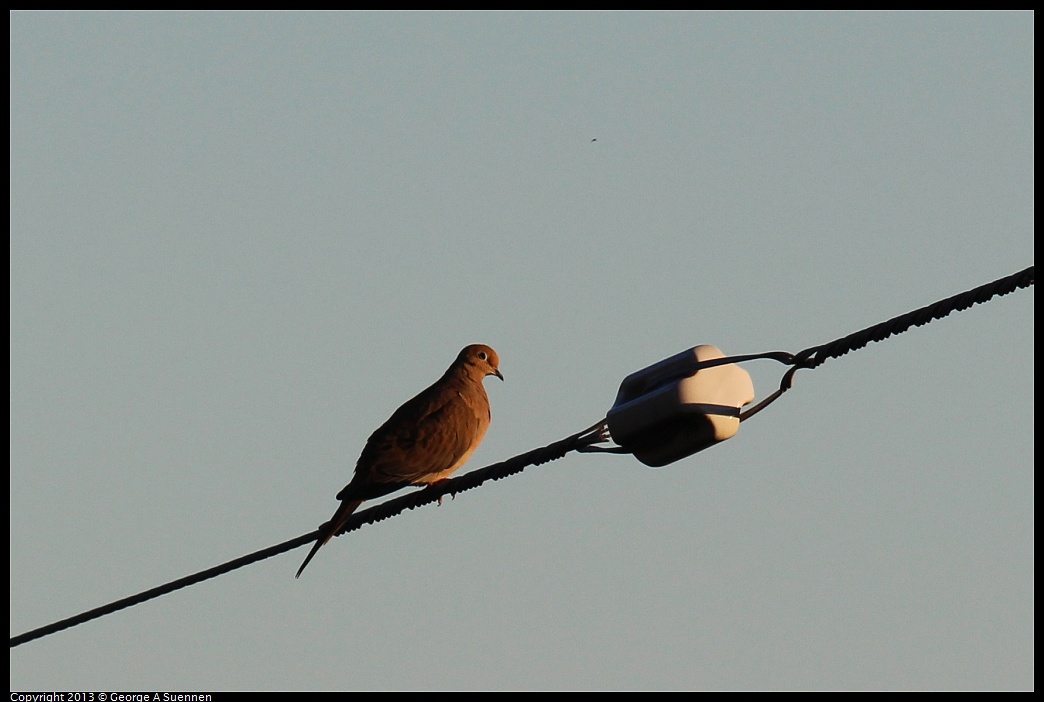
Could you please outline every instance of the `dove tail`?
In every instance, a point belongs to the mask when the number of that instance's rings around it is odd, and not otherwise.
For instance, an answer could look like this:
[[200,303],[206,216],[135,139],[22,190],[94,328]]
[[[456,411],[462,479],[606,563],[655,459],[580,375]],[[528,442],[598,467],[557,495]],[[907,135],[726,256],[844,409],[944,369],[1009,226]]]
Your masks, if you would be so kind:
[[295,577],[298,578],[320,548],[328,542],[344,525],[357,508],[362,504],[363,500],[348,500],[341,503],[331,520],[320,527],[320,532],[314,545],[304,560]]

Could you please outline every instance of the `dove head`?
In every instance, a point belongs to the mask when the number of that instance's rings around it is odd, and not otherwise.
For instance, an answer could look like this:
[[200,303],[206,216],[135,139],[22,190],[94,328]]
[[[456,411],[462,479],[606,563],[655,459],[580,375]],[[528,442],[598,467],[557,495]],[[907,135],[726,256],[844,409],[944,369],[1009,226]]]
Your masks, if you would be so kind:
[[480,344],[466,346],[458,356],[454,366],[462,368],[478,380],[490,375],[494,375],[503,380],[503,376],[499,369],[499,358],[495,350],[488,346]]

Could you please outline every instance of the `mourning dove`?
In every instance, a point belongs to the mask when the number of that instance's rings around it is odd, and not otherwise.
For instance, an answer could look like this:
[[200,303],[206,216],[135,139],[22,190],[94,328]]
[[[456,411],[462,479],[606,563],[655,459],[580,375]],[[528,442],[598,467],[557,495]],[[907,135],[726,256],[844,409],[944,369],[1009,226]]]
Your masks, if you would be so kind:
[[485,376],[494,375],[502,380],[497,353],[487,345],[470,345],[465,347],[438,381],[404,404],[370,436],[358,460],[352,480],[336,497],[342,502],[329,522],[321,526],[318,539],[296,574],[298,578],[319,549],[337,533],[363,501],[382,496],[407,486],[429,485],[445,480],[466,462],[481,443],[491,420],[489,401],[483,385]]

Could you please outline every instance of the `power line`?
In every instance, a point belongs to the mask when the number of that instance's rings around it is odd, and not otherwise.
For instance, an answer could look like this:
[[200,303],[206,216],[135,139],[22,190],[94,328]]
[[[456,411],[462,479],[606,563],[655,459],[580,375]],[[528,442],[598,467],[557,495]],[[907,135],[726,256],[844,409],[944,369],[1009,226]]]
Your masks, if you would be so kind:
[[921,326],[989,300],[1034,285],[1034,265],[1022,271],[996,280],[869,327],[833,341],[806,349],[796,354],[776,352],[718,359],[702,365],[708,366],[759,358],[768,358],[792,366],[782,379],[779,389],[757,405],[741,414],[741,420],[746,420],[770,404],[791,387],[794,374],[802,368],[814,369],[829,360],[905,332],[914,326]]
[[945,299],[854,333],[840,339],[807,349],[797,354],[795,359],[802,367],[815,368],[831,358],[836,358],[867,345],[907,331],[911,326],[921,326],[949,315],[955,311],[962,311],[974,305],[985,302],[996,296],[1000,296],[1034,285],[1034,265],[1022,271]]
[[[1024,270],[821,345],[808,348],[796,354],[773,352],[716,359],[701,365],[706,367],[767,357],[790,366],[777,391],[741,416],[745,421],[775,400],[792,385],[793,376],[797,370],[815,368],[829,360],[922,325],[1034,284],[1034,266]],[[572,451],[586,452],[599,451],[625,452],[620,447],[606,448],[595,446],[610,439],[603,419],[587,429],[548,445],[382,503],[354,514],[336,535],[340,535],[397,515],[404,511],[439,501],[447,494],[452,495],[479,487],[487,481],[501,479],[520,472],[527,467],[560,459]],[[161,596],[245,566],[314,542],[320,533],[318,529],[312,532],[134,595],[10,638],[11,648]]]
[[[537,465],[558,459],[581,446],[606,440],[600,423],[574,435],[499,463],[488,466],[382,503],[354,514],[337,534],[343,534],[394,516],[408,509],[413,509],[438,501],[447,494],[452,495],[479,487],[488,480],[498,480],[520,472],[530,465]],[[11,638],[11,648],[144,602],[268,558],[314,542],[320,533],[318,529],[312,532],[185,577]]]

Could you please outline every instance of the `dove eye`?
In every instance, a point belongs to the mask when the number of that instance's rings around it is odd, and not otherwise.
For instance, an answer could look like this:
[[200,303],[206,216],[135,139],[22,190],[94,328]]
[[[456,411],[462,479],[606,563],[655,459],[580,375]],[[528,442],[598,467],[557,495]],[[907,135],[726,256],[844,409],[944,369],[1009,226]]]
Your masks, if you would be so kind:
[[486,352],[482,351],[478,352],[478,357],[482,360],[488,360],[488,358]]

